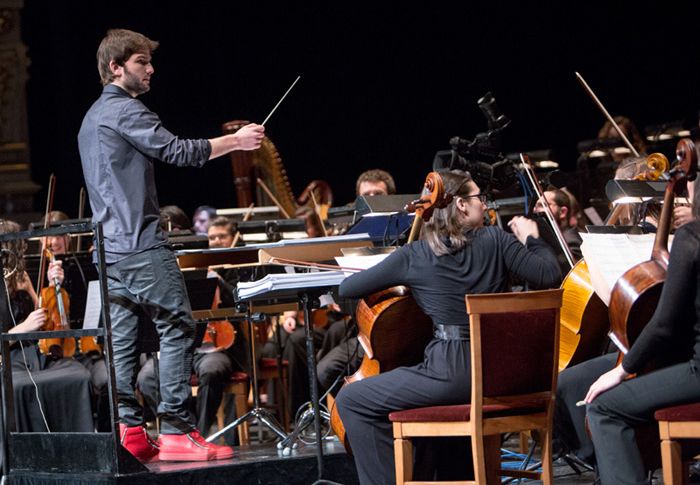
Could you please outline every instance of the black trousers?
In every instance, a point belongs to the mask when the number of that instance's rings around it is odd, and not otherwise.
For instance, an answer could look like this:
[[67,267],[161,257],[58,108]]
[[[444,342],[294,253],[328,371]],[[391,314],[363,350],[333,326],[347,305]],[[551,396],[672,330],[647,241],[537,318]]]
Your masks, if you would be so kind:
[[[368,378],[343,387],[338,394],[336,402],[352,449],[361,484],[387,485],[395,483],[395,474],[392,426],[387,415],[393,411],[433,405],[469,403],[471,395],[470,352],[469,340],[453,340],[445,341],[436,339],[430,342],[425,351],[423,363],[412,367],[401,367],[374,377]],[[470,456],[461,456],[459,464],[471,463]]]
[[600,395],[589,405],[587,410],[590,428],[595,448],[599,473],[602,485],[646,484],[646,471],[639,448],[636,443],[635,428],[654,423],[653,411],[664,407],[696,401],[700,400],[700,377],[693,361],[674,365],[624,381],[614,388]]
[[593,445],[585,426],[586,406],[576,406],[576,403],[584,399],[590,387],[601,375],[615,367],[618,353],[614,352],[590,360],[564,370],[558,375],[554,420],[554,439],[560,441],[568,452],[572,452],[580,459],[590,464],[595,464],[595,455]]

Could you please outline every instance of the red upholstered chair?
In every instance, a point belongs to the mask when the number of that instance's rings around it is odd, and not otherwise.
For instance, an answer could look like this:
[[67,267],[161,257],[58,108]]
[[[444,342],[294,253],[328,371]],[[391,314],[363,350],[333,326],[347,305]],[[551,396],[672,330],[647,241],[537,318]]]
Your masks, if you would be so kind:
[[[551,450],[552,418],[558,368],[559,316],[563,289],[552,290],[501,294],[471,295],[466,296],[467,310],[470,316],[472,381],[471,404],[429,407],[393,412],[388,416],[393,423],[397,485],[425,483],[412,481],[412,438],[422,437],[471,436],[475,481],[465,482],[448,482],[454,484],[500,484],[499,475],[541,479],[545,485],[553,483]],[[500,452],[501,434],[539,429],[542,440],[542,472],[500,469]]]
[[688,473],[688,467],[684,465],[683,453],[679,440],[700,440],[700,402],[661,409],[655,412],[655,417],[659,424],[659,430],[661,441],[661,452],[663,472],[663,483],[667,485],[679,485],[687,483]]

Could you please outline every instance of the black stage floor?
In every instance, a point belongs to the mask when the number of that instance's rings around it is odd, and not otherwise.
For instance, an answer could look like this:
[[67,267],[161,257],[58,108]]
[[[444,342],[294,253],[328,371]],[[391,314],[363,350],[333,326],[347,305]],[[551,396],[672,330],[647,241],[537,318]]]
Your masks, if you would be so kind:
[[[219,484],[264,485],[308,485],[318,481],[318,470],[315,452],[316,446],[304,446],[292,452],[290,456],[283,456],[273,443],[240,447],[236,447],[236,456],[231,460],[204,462],[162,462],[148,465],[148,473],[116,477],[93,474],[81,474],[17,473],[10,475],[10,484],[51,484],[66,483],[78,485],[127,484],[131,485],[154,484],[174,485],[187,484],[200,484],[215,485]],[[336,439],[324,443],[324,470],[323,479],[346,485],[354,485],[358,484],[354,463]]]
[[[116,477],[94,474],[14,473],[9,478],[10,484],[71,484],[80,485],[125,484],[133,485],[152,484],[178,485],[183,484],[216,484],[307,485],[314,484],[318,479],[317,459],[315,454],[316,446],[306,445],[292,452],[291,456],[282,456],[273,443],[236,447],[237,454],[232,460],[205,462],[165,462],[148,465],[148,473]],[[356,485],[358,481],[354,464],[338,441],[333,439],[324,443],[324,480],[342,485]],[[578,474],[562,460],[554,462],[555,483],[559,485],[573,485],[594,484],[595,472],[583,470]],[[662,485],[661,470],[657,470],[652,481],[653,485]],[[522,483],[539,484],[543,482],[523,480]]]

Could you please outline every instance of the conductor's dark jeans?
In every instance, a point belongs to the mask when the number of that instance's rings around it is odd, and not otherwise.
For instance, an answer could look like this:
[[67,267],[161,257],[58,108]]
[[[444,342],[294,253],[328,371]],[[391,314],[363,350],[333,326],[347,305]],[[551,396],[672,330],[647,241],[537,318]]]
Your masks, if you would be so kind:
[[188,407],[191,394],[189,380],[192,373],[192,365],[195,328],[183,277],[172,251],[166,247],[158,247],[134,254],[107,267],[107,272],[118,404],[120,421],[128,426],[143,425],[143,411],[134,394],[139,360],[139,322],[151,320],[155,326],[160,346],[160,359],[159,364],[161,401],[158,406],[162,434],[181,434],[195,429],[194,418]]

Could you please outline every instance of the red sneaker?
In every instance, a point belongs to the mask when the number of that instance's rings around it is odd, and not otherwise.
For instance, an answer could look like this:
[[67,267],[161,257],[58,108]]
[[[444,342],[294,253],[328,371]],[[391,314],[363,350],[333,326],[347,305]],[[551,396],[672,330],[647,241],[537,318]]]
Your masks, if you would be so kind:
[[158,457],[159,449],[158,444],[149,437],[144,427],[140,426],[128,427],[123,424],[119,424],[120,434],[120,441],[123,446],[142,463],[148,463],[158,461]]
[[160,449],[159,458],[163,461],[200,461],[229,459],[234,456],[234,451],[231,447],[218,445],[205,441],[198,431],[196,430],[186,434],[160,434]]

